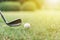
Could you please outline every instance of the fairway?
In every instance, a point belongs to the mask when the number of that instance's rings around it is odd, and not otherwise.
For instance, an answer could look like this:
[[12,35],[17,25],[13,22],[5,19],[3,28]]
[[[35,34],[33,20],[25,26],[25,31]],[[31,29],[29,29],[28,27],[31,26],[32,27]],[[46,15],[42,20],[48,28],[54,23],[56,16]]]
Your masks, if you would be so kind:
[[[10,27],[4,23],[3,19],[0,17],[0,40],[60,40],[60,11],[58,10],[59,11],[55,10],[54,11],[52,10],[40,10],[42,11],[38,10],[40,11],[30,12],[3,12],[3,14],[6,18],[8,21],[9,22],[15,19],[19,19],[18,18],[22,19],[22,24],[20,26],[14,27]],[[28,29],[24,28],[24,23],[30,23],[31,24],[31,28]]]

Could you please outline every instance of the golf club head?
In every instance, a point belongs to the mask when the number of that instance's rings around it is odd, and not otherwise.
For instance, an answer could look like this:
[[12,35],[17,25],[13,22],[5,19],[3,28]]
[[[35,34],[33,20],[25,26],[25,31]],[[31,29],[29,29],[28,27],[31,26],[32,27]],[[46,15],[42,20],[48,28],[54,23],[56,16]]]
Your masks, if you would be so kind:
[[5,23],[8,25],[12,27],[13,25],[13,27],[21,25],[22,22],[21,19],[17,19],[17,20],[12,21],[8,23]]

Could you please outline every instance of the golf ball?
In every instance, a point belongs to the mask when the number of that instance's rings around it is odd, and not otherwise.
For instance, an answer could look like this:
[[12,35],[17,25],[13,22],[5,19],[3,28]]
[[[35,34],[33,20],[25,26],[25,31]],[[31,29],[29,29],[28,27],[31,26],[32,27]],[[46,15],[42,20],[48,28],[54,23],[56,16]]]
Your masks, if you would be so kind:
[[24,26],[26,28],[30,28],[30,23],[25,23]]

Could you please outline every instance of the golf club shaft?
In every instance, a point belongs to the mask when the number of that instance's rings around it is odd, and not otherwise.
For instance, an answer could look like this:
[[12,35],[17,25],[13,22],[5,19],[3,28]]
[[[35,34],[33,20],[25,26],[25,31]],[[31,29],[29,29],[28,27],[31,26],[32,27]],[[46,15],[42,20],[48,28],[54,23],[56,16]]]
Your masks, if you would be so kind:
[[5,23],[7,22],[2,13],[1,11],[0,14]]

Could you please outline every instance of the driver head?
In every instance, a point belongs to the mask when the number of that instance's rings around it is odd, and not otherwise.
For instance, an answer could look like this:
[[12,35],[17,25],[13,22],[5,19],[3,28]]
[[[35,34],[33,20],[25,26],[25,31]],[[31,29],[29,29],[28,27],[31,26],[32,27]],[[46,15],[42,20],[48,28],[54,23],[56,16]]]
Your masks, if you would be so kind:
[[21,25],[22,22],[21,19],[18,19],[13,21],[5,24],[8,24],[6,25],[13,26],[17,26]]

